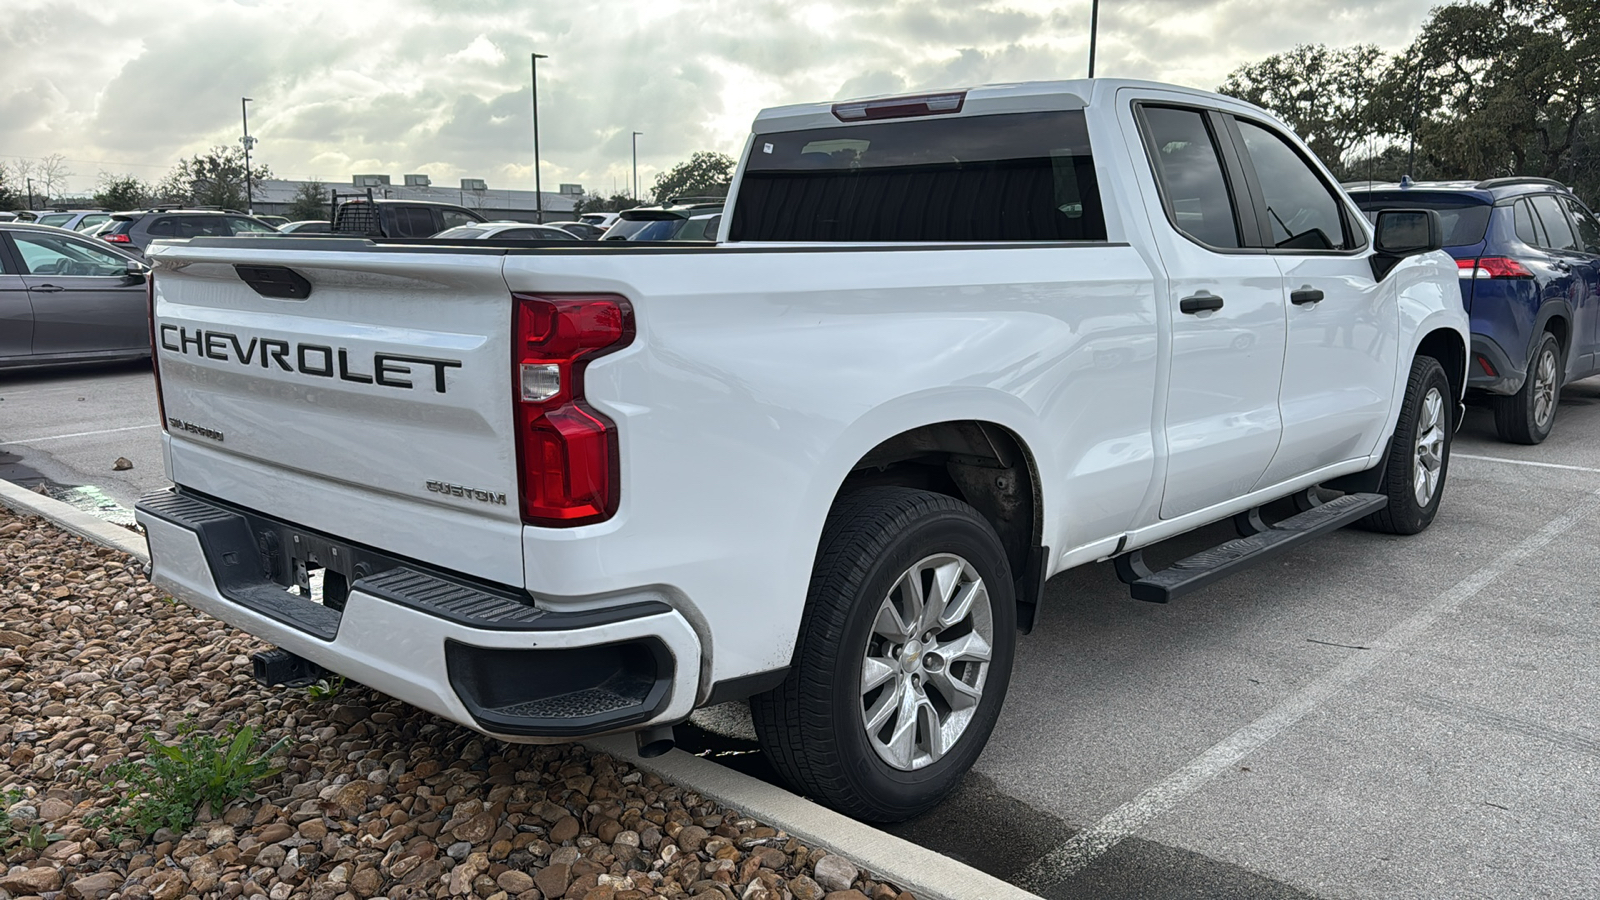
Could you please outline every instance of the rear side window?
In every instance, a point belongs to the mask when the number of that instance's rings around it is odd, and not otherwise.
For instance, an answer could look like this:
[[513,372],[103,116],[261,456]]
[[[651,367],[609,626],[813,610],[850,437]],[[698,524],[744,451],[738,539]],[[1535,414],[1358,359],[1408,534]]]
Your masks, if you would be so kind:
[[620,219],[607,230],[603,239],[608,240],[633,240],[637,234],[650,224],[650,220],[640,220]]
[[1544,246],[1550,249],[1565,250],[1578,250],[1576,238],[1557,199],[1553,195],[1542,194],[1531,197],[1531,202],[1549,240]]
[[672,218],[646,221],[643,228],[631,235],[630,240],[639,241],[663,241],[671,239],[685,226],[688,220],[680,218]]
[[171,217],[162,217],[151,223],[147,229],[147,234],[153,237],[171,237],[177,234],[175,220]]
[[1535,217],[1531,207],[1526,199],[1516,201],[1514,205],[1514,229],[1518,239],[1531,246],[1542,247],[1547,245],[1547,240]]
[[391,209],[395,226],[395,237],[429,237],[439,230],[435,226],[432,210],[428,208],[395,207]]
[[[1107,237],[1083,112],[1075,110],[888,122],[756,135],[729,226],[732,241],[859,242],[964,242],[1101,241]],[[663,239],[639,234],[635,240]]]
[[1220,248],[1236,248],[1241,246],[1234,207],[1217,149],[1202,113],[1196,110],[1159,107],[1143,107],[1145,129],[1157,180],[1174,225],[1180,232],[1205,245]]

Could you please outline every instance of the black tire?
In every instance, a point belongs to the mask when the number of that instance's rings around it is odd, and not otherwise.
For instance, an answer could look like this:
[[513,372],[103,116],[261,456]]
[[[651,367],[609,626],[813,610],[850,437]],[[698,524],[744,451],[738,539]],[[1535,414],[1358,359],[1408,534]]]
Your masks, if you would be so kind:
[[[819,546],[792,666],[783,684],[751,699],[752,716],[761,746],[776,770],[798,791],[852,817],[869,822],[898,822],[928,810],[953,791],[984,747],[998,717],[1009,682],[1017,632],[1013,584],[1005,550],[991,526],[969,505],[944,495],[901,487],[874,487],[839,498],[828,517]],[[905,573],[939,553],[959,556],[981,577],[990,601],[991,654],[975,710],[953,745],[923,767],[907,770],[890,765],[870,743],[863,710],[866,699],[861,688],[868,642],[880,640],[874,624],[882,605]],[[928,730],[914,725],[913,740]],[[896,679],[878,690],[895,690]],[[931,677],[925,695],[935,694]]]
[[[1450,448],[1454,431],[1457,405],[1447,377],[1440,363],[1432,357],[1418,356],[1414,361],[1408,380],[1403,404],[1391,442],[1381,490],[1389,501],[1384,508],[1360,521],[1363,526],[1373,531],[1407,535],[1419,533],[1429,526],[1437,513],[1447,480]],[[1439,401],[1439,419],[1435,426],[1439,429],[1437,477],[1427,503],[1420,502],[1415,488],[1418,471],[1418,434],[1427,417],[1425,405],[1434,390]]]
[[[1553,334],[1545,332],[1530,358],[1528,371],[1522,388],[1514,395],[1493,397],[1491,402],[1497,434],[1502,441],[1530,445],[1539,444],[1548,437],[1553,428],[1563,375],[1562,356],[1559,343]],[[1548,384],[1548,397],[1544,398],[1539,376],[1542,365],[1547,365],[1553,374]],[[1541,402],[1547,399],[1547,409]]]

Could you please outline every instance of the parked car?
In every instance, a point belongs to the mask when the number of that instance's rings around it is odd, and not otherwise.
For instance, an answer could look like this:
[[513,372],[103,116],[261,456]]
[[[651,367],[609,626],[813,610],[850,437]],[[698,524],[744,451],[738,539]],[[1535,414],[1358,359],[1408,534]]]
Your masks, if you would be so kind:
[[278,230],[283,233],[300,233],[304,234],[315,233],[331,233],[331,224],[328,220],[320,219],[313,220],[302,220],[280,225]]
[[548,226],[558,228],[569,232],[583,240],[598,240],[605,232],[605,228],[590,223],[578,221],[548,222]]
[[353,234],[374,237],[407,238],[431,237],[448,228],[485,222],[485,216],[459,206],[439,202],[358,197],[338,204],[331,228],[332,233]]
[[[672,746],[672,727],[700,706],[747,698],[766,760],[800,792],[866,820],[906,819],[946,797],[981,753],[1003,705],[1019,635],[1032,629],[1048,575],[1113,557],[1134,598],[1166,602],[1354,521],[1397,535],[1422,532],[1440,511],[1467,362],[1468,327],[1437,211],[1385,210],[1371,227],[1308,148],[1271,114],[1228,96],[1143,82],[1101,79],[987,86],[954,93],[778,107],[756,117],[720,247],[551,244],[486,253],[441,253],[437,242],[197,241],[156,246],[153,320],[172,489],[139,501],[156,583],[173,597],[279,647],[255,657],[260,680],[281,684],[329,670],[497,738],[545,743],[634,730],[647,757]],[[1157,572],[1146,568],[1141,548],[1221,522],[1242,535]],[[1340,559],[1273,570],[1332,578]],[[1269,524],[1261,507],[1292,498],[1301,511]],[[1045,615],[1095,614],[1067,603]],[[646,220],[715,215],[716,207]]]
[[138,358],[150,355],[147,285],[148,267],[129,253],[57,227],[0,222],[0,368],[8,368]]
[[1437,209],[1446,227],[1446,250],[1458,261],[1460,293],[1471,318],[1472,336],[1469,389],[1492,408],[1497,435],[1507,443],[1540,444],[1553,430],[1561,388],[1568,383],[1600,373],[1600,221],[1564,184],[1542,178],[1512,177],[1470,182],[1366,183],[1349,187],[1353,198],[1369,218],[1388,207]]
[[441,239],[459,239],[513,241],[577,241],[582,239],[571,233],[557,227],[515,222],[490,222],[481,224],[457,226],[432,236]]
[[[674,240],[694,216],[719,213],[725,208],[723,199],[710,199],[631,209],[621,212],[617,220],[607,231],[601,240],[658,241]],[[697,240],[706,239],[703,224],[693,230],[698,236],[687,239]]]
[[152,240],[162,238],[180,239],[207,236],[232,236],[244,234],[278,234],[278,228],[238,211],[160,207],[147,210],[113,213],[111,224],[95,233],[99,239],[142,255]]
[[81,232],[110,220],[112,214],[105,210],[79,210],[55,211],[41,214],[34,220],[37,224],[48,225]]
[[615,223],[618,218],[619,214],[615,212],[598,212],[594,213],[584,213],[579,216],[579,221],[604,229],[608,228]]

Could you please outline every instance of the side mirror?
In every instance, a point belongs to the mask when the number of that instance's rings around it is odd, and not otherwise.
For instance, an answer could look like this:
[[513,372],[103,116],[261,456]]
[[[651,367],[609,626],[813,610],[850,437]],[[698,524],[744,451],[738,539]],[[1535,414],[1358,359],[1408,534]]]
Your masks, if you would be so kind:
[[125,276],[129,283],[142,283],[147,280],[151,271],[150,266],[144,263],[136,261],[128,262]]
[[1437,211],[1426,209],[1388,209],[1378,212],[1375,230],[1374,253],[1371,259],[1375,278],[1381,280],[1404,258],[1443,249],[1444,239],[1442,219]]

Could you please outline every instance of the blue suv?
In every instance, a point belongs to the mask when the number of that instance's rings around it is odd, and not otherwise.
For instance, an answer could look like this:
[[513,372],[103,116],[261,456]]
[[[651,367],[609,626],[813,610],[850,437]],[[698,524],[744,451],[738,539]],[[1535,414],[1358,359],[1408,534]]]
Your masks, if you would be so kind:
[[1473,182],[1361,183],[1345,187],[1370,219],[1381,209],[1401,207],[1437,209],[1445,226],[1445,250],[1457,259],[1463,302],[1471,317],[1472,355],[1468,387],[1491,403],[1498,437],[1511,443],[1538,444],[1550,434],[1562,385],[1600,372],[1600,220],[1561,183],[1542,178],[1512,177]]

